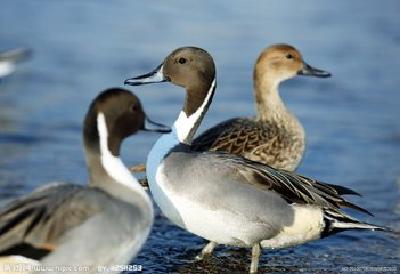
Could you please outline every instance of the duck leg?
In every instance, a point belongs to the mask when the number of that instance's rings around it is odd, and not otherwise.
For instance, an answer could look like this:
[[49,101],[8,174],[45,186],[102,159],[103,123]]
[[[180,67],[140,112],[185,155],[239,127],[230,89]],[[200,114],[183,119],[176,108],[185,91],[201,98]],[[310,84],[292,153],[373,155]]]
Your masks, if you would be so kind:
[[211,241],[202,249],[201,254],[200,254],[196,256],[196,260],[202,260],[207,257],[211,256],[214,249],[217,245],[217,243]]
[[252,247],[252,257],[250,269],[250,273],[258,273],[259,260],[261,253],[261,247],[259,242]]

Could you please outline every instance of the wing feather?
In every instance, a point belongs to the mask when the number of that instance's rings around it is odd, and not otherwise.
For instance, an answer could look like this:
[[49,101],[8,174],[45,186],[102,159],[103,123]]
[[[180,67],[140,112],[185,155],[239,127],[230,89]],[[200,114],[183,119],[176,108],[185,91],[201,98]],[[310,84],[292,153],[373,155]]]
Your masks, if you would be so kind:
[[277,193],[289,203],[295,203],[317,205],[323,208],[330,208],[333,210],[338,210],[342,207],[352,208],[363,212],[372,215],[369,211],[354,204],[344,199],[341,195],[346,194],[359,195],[349,188],[328,184],[296,174],[292,172],[272,168],[266,165],[240,157],[235,156],[227,153],[215,152],[211,155],[218,158],[222,161],[236,170],[236,173],[241,175],[244,183],[251,184],[263,190],[273,191]]
[[51,247],[57,246],[57,241],[70,229],[81,224],[91,216],[101,210],[103,206],[99,197],[107,194],[95,189],[91,189],[76,185],[64,184],[57,184],[38,189],[35,191],[12,202],[2,210],[0,212],[0,254],[9,254],[10,250],[19,254],[25,250],[30,249],[38,251]]

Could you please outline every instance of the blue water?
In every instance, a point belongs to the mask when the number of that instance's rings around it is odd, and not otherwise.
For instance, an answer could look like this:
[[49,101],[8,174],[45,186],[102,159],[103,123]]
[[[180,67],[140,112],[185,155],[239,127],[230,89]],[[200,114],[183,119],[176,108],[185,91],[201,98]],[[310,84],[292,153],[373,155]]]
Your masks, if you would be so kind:
[[[133,75],[150,71],[174,48],[189,45],[205,48],[215,57],[218,74],[218,88],[213,104],[202,125],[202,129],[228,118],[253,114],[252,81],[252,66],[261,49],[272,43],[283,42],[292,44],[302,51],[305,60],[312,65],[328,70],[335,76],[331,79],[296,78],[281,85],[281,93],[290,108],[302,121],[307,133],[307,150],[299,172],[324,181],[353,188],[364,196],[349,198],[373,212],[375,217],[356,216],[378,224],[399,228],[400,222],[400,57],[400,1],[395,1],[234,1],[106,1],[2,0],[0,7],[0,50],[15,47],[28,47],[34,50],[34,58],[20,66],[16,73],[0,82],[0,204],[25,193],[47,182],[62,180],[84,184],[87,177],[81,145],[81,123],[90,101],[102,89],[122,85],[124,79]],[[397,266],[399,271],[400,246],[398,237],[372,232],[349,232],[291,249],[264,252],[260,271],[281,272],[325,272],[338,273],[348,266]],[[152,235],[135,263],[142,264],[145,273],[225,273],[244,272],[249,262],[250,251],[220,247],[213,259],[203,263],[194,263],[193,259],[202,247],[203,240],[172,225],[158,213]],[[170,85],[155,85],[135,89],[151,118],[171,125],[183,101],[183,91]],[[127,141],[123,148],[123,159],[128,164],[144,162],[147,154],[158,135],[154,134],[141,134]]]

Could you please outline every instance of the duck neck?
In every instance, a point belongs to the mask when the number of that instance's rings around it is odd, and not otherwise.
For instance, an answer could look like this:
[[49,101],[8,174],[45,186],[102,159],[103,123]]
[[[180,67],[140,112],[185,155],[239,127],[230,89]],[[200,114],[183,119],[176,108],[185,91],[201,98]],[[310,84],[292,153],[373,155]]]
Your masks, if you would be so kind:
[[[107,126],[105,117],[103,113],[99,113],[94,121],[92,116],[92,121],[86,121],[84,132],[84,143],[86,155],[86,159],[89,173],[89,185],[92,187],[97,187],[113,196],[126,202],[135,201],[137,197],[131,193],[136,194],[141,197],[144,203],[147,206],[151,205],[150,200],[145,190],[141,187],[136,178],[133,177],[130,172],[125,166],[119,157],[119,150],[122,140],[114,141],[111,142],[112,150],[110,150],[109,143],[112,138],[109,138]],[[95,123],[95,125],[91,127],[89,122]]]
[[172,133],[179,143],[190,145],[192,141],[194,135],[210,105],[213,97],[216,86],[216,79],[214,78],[211,84],[202,86],[197,88],[188,89],[183,108],[179,115],[178,119],[173,123]]
[[256,109],[256,116],[257,120],[267,121],[272,120],[279,120],[285,117],[288,113],[288,111],[280,96],[279,91],[279,86],[280,82],[273,79],[269,78],[264,75],[259,77],[255,71],[254,82],[254,93]]

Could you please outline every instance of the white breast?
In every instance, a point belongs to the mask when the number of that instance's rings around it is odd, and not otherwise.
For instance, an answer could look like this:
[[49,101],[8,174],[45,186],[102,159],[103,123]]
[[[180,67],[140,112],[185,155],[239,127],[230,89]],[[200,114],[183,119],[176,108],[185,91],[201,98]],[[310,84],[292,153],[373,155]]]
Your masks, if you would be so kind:
[[166,186],[166,181],[167,179],[164,173],[164,167],[162,163],[165,156],[170,150],[173,147],[179,143],[173,133],[162,135],[157,141],[148,155],[147,159],[146,168],[146,172],[150,190],[152,194],[153,198],[157,204],[166,216],[177,225],[183,227],[183,225],[180,221],[179,214],[176,209],[172,203],[167,191]]

